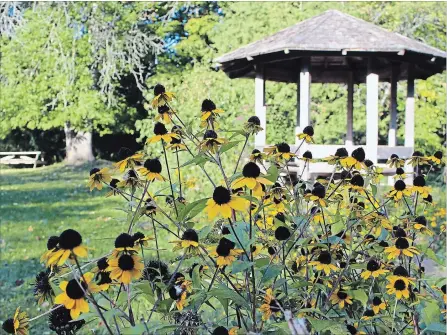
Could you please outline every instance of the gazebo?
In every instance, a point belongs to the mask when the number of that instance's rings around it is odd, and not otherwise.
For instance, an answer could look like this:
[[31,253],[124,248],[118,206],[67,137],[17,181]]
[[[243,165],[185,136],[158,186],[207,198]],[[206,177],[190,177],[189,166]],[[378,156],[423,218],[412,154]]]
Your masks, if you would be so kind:
[[[446,69],[446,53],[440,50],[417,41],[389,31],[362,20],[335,10],[330,10],[224,55],[216,60],[224,72],[231,78],[255,78],[255,111],[264,130],[255,136],[255,146],[260,149],[266,146],[266,127],[265,80],[297,84],[297,96],[296,133],[300,132],[306,126],[310,124],[311,83],[346,83],[348,92],[346,108],[347,114],[345,145],[349,151],[360,146],[353,144],[353,110],[354,84],[366,83],[367,95],[366,117],[367,121],[365,150],[368,158],[375,162],[387,159],[393,152],[402,157],[409,157],[414,149],[414,115],[415,111],[414,92],[414,79],[425,79]],[[391,86],[390,93],[390,121],[388,135],[388,146],[378,146],[378,87],[379,81],[389,82]],[[405,146],[396,146],[397,110],[397,84],[398,80],[407,80],[407,91],[405,111]],[[301,150],[310,150],[317,159],[333,154],[340,145],[323,145],[312,144],[303,146]],[[324,173],[325,168],[317,163],[311,165],[309,173]],[[291,146],[294,151],[298,142]],[[317,132],[319,125],[314,125]]]

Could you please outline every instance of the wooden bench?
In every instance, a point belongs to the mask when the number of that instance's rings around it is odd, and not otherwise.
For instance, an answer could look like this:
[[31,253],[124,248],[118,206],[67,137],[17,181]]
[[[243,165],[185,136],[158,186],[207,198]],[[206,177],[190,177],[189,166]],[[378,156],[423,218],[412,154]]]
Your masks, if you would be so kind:
[[0,152],[0,164],[11,165],[17,165],[21,164],[28,165],[33,165],[33,169],[39,164],[43,164],[43,160],[38,161],[41,155],[41,151],[31,151],[29,152]]

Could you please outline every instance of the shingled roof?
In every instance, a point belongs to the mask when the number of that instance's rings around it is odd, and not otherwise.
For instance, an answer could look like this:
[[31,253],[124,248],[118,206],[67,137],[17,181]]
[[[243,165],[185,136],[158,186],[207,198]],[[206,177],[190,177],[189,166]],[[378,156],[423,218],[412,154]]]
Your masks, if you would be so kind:
[[[265,66],[271,69],[271,80],[295,82],[296,74],[290,75],[291,70],[297,66],[297,59],[310,56],[312,68],[324,70],[325,76],[317,75],[316,81],[327,82],[334,82],[343,81],[342,74],[333,74],[329,76],[329,72],[342,71],[353,69],[357,72],[357,81],[363,80],[366,70],[367,58],[375,57],[375,65],[382,80],[389,78],[389,67],[390,63],[415,64],[415,77],[424,79],[436,73],[442,72],[445,68],[446,53],[438,49],[396,33],[389,31],[365,21],[335,10],[329,10],[320,15],[308,19],[260,40],[247,45],[220,57],[216,60],[230,77],[254,77],[254,64],[272,64]],[[401,77],[405,76],[406,70],[403,65],[400,73]]]

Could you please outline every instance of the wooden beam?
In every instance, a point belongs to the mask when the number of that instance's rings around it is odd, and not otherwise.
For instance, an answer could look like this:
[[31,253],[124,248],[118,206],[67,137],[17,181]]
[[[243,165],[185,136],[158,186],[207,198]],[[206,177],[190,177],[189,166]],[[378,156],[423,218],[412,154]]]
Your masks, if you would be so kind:
[[388,146],[396,146],[396,142],[397,120],[397,84],[399,72],[399,64],[392,64],[391,73],[391,79],[390,84],[391,82],[390,95],[390,120],[388,136]]
[[255,145],[264,146],[266,142],[266,118],[265,95],[265,86],[264,65],[256,65],[255,90],[255,111],[256,115],[260,120],[260,126],[264,129],[255,135]]
[[374,72],[373,67],[373,59],[370,59],[368,63],[368,74],[366,79],[367,91],[367,101],[366,112],[367,116],[366,125],[366,157],[372,161],[373,163],[377,163],[378,151],[378,90],[379,76]]
[[348,93],[347,100],[347,129],[345,143],[346,146],[352,146],[353,144],[353,108],[354,86],[353,73],[351,70],[349,73],[348,71],[347,82],[347,89]]

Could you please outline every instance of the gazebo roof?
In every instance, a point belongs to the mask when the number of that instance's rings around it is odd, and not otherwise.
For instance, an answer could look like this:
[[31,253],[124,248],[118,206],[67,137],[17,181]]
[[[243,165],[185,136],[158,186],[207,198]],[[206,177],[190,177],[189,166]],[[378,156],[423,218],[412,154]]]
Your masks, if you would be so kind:
[[264,64],[266,79],[283,82],[296,82],[300,58],[309,57],[313,82],[344,82],[346,78],[346,72],[353,71],[355,82],[364,82],[366,74],[368,59],[373,59],[375,72],[379,74],[380,80],[389,80],[391,71],[391,64],[399,65],[399,79],[405,78],[407,73],[407,64],[414,64],[414,78],[425,79],[432,75],[444,71],[447,53],[438,49],[396,33],[389,31],[365,21],[335,10],[329,10],[320,15],[310,18],[274,34],[219,57],[216,61],[221,64],[222,69],[232,78],[243,77],[255,78],[254,66],[258,64]]

